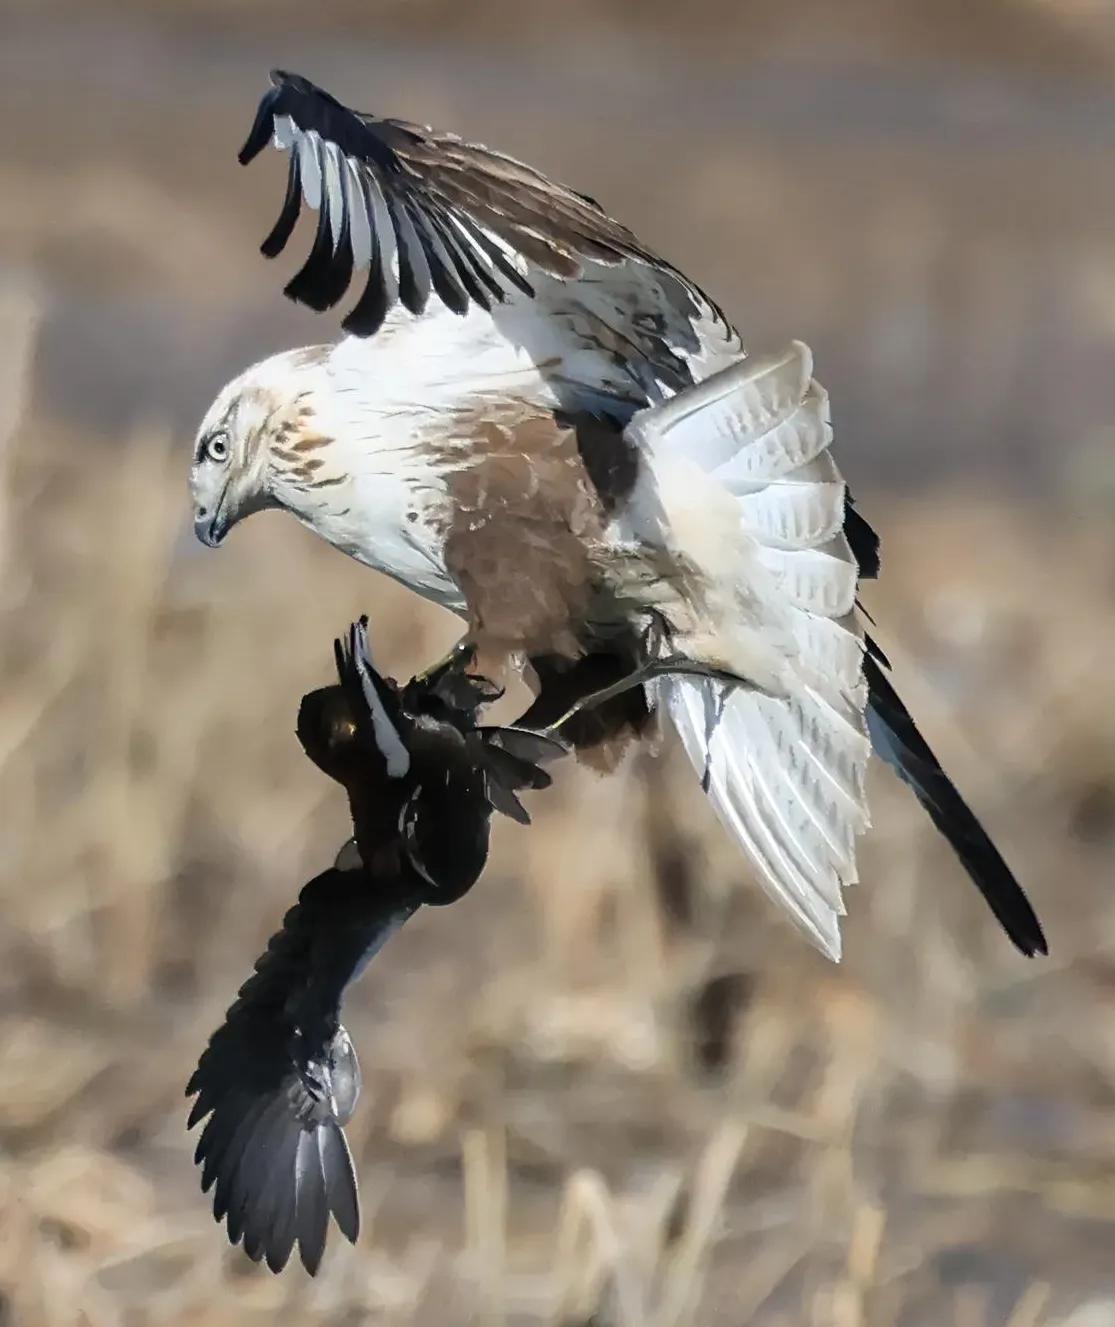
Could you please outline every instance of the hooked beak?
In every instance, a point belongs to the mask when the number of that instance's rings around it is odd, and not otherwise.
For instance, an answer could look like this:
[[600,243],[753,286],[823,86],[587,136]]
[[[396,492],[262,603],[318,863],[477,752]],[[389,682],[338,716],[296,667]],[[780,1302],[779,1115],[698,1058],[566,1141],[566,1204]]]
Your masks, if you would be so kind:
[[199,541],[208,547],[215,548],[221,544],[231,524],[224,510],[223,496],[214,510],[204,507],[196,507],[194,524],[195,534]]

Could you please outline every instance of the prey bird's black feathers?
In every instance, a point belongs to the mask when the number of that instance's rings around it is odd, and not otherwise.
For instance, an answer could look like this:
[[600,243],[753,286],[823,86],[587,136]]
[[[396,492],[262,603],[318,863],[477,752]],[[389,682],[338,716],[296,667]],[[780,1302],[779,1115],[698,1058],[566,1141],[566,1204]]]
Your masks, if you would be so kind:
[[338,683],[304,697],[297,732],[309,757],[348,792],[354,835],[333,866],[306,884],[199,1060],[186,1092],[195,1097],[188,1127],[205,1121],[195,1152],[204,1191],[213,1190],[214,1216],[226,1222],[229,1240],[276,1272],[286,1265],[296,1243],[307,1271],[317,1272],[331,1215],[347,1239],[357,1239],[359,1220],[356,1173],[343,1131],[360,1095],[360,1072],[355,1050],[339,1018],[344,991],[381,947],[422,904],[444,904],[459,898],[476,881],[487,859],[490,814],[498,809],[521,821],[528,818],[515,793],[547,786],[551,779],[538,765],[564,751],[557,742],[530,732],[477,725],[477,712],[493,695],[490,686],[463,673],[464,654],[423,679],[398,687],[372,667],[363,620],[337,646]]
[[359,1228],[356,1176],[342,1128],[355,1106],[361,1083],[356,1055],[338,1016],[344,990],[360,968],[421,904],[420,894],[396,879],[379,892],[371,890],[363,872],[330,869],[306,885],[208,1045],[186,1090],[197,1095],[187,1123],[192,1127],[209,1114],[195,1151],[205,1192],[214,1187],[214,1214],[227,1220],[229,1239],[235,1244],[243,1235],[245,1251],[255,1260],[265,1257],[273,1271],[285,1266],[296,1240],[308,1271],[317,1271],[330,1211],[347,1238],[355,1241]]

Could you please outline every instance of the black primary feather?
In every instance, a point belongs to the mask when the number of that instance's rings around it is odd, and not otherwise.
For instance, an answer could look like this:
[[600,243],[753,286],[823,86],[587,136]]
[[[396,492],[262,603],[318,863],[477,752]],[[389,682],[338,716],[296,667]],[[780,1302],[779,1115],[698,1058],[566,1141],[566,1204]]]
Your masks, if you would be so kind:
[[[408,203],[408,212],[421,242],[428,261],[435,289],[442,300],[453,312],[463,315],[467,311],[470,295],[462,281],[435,222],[436,211],[424,212],[417,202]],[[481,293],[484,309],[490,308],[486,295]]]
[[329,307],[328,293],[331,287],[331,276],[334,260],[330,205],[324,185],[313,246],[304,265],[287,284],[284,291],[288,298],[305,304],[317,311],[322,311]]
[[869,691],[867,711],[868,730],[874,750],[912,790],[938,830],[943,834],[1012,942],[1025,956],[1048,953],[1043,930],[1031,904],[1001,855],[943,769],[880,665],[881,653],[868,638],[863,668]]
[[370,337],[378,331],[383,323],[390,305],[385,287],[379,272],[373,267],[370,271],[364,291],[357,303],[342,322],[342,329],[352,335],[360,337]]
[[399,299],[412,314],[419,315],[425,310],[432,289],[432,279],[426,257],[404,199],[396,196],[393,192],[385,191],[385,199],[398,244],[398,261]]
[[[1047,954],[1047,946],[1040,922],[1020,885],[982,826],[943,769],[886,675],[890,662],[871,635],[865,637],[864,673],[869,689],[867,716],[868,728],[874,750],[912,790],[940,833],[944,836],[1012,942],[1024,955]],[[880,537],[857,511],[850,491],[846,496],[844,530],[862,579],[877,578],[880,568]]]
[[285,198],[280,215],[270,233],[261,244],[261,251],[266,257],[273,258],[282,252],[292,233],[296,224],[301,210],[302,192],[300,158],[298,152],[293,152],[290,157]]
[[498,245],[469,217],[460,215],[456,218],[460,225],[472,236],[479,248],[483,250],[493,265],[508,282],[529,298],[534,298],[536,293],[533,285],[507,258]]
[[321,283],[320,296],[324,308],[332,308],[343,297],[351,281],[354,265],[351,237],[351,206],[347,189],[343,187],[340,216],[334,241],[332,261],[326,274]]
[[493,303],[503,303],[507,293],[497,279],[491,266],[475,244],[469,242],[470,233],[461,234],[465,227],[459,225],[460,219],[455,223],[449,214],[441,209],[431,208],[429,212],[430,223],[435,226],[456,266],[462,282],[467,288],[473,300],[490,312]]
[[881,563],[880,554],[880,539],[876,531],[855,507],[854,500],[850,492],[846,491],[843,529],[857,566],[859,579],[874,579],[878,577]]
[[342,328],[354,336],[370,336],[380,329],[395,296],[394,275],[386,258],[380,234],[374,222],[374,208],[369,193],[369,183],[361,177],[357,177],[363,194],[362,202],[368,221],[370,236],[370,254],[368,264],[368,274],[364,290],[357,303],[342,321]]

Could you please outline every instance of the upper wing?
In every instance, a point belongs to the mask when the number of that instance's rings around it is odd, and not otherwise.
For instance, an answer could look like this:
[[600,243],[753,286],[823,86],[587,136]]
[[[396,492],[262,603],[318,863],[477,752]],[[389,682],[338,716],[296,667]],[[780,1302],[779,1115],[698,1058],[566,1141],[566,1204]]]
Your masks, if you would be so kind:
[[434,295],[459,315],[473,306],[494,312],[503,303],[533,302],[546,315],[554,292],[584,282],[592,291],[584,309],[601,326],[581,329],[610,341],[615,352],[649,356],[660,380],[673,389],[692,379],[688,361],[707,352],[707,342],[739,355],[739,341],[714,304],[683,276],[639,243],[631,232],[605,214],[597,203],[512,158],[432,129],[352,111],[304,77],[275,70],[239,159],[246,165],[270,142],[291,154],[286,194],[278,221],[261,247],[268,257],[280,253],[293,232],[303,200],[320,215],[309,260],[286,286],[286,295],[319,311],[336,306],[360,270],[368,273],[364,291],[342,325],[357,336],[372,336],[397,302],[418,315]]
[[196,1147],[195,1161],[202,1166],[202,1191],[215,1185],[214,1216],[226,1220],[229,1238],[257,1261],[264,1256],[273,1272],[284,1267],[297,1240],[304,1266],[313,1275],[323,1254],[330,1211],[346,1238],[355,1241],[359,1226],[356,1175],[342,1129],[353,1111],[360,1088],[359,1066],[348,1035],[338,1020],[343,989],[419,905],[411,890],[382,879],[370,891],[366,872],[332,869],[307,884],[212,1038],[187,1086],[187,1095],[196,1095],[187,1127],[209,1116]]

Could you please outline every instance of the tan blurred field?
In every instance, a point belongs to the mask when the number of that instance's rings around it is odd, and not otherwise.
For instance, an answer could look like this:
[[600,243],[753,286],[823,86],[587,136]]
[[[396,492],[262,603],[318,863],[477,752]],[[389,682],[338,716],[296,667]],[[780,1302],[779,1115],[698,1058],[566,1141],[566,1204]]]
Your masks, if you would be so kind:
[[[593,1327],[1104,1327],[1115,1322],[1115,577],[1115,243],[1106,5],[992,4],[932,23],[897,5],[865,36],[829,17],[814,45],[766,6],[697,6],[685,26],[701,49],[670,65],[679,18],[664,6],[601,8],[591,48],[555,36],[568,76],[545,51],[547,5],[510,33],[497,3],[464,30],[443,6],[379,6],[384,33],[352,4],[320,5],[326,37],[299,25],[293,5],[261,36],[258,6],[52,4],[12,6],[0,58],[0,117],[36,128],[0,150],[0,1111],[0,1322],[6,1327],[250,1327],[258,1322]],[[409,673],[453,638],[453,624],[273,515],[252,520],[216,555],[193,544],[184,487],[191,425],[223,378],[267,350],[333,331],[282,304],[280,275],[254,253],[279,201],[278,172],[237,175],[230,163],[269,65],[285,61],[359,102],[361,62],[375,69],[367,105],[457,127],[525,155],[596,194],[722,296],[759,349],[792,332],[816,343],[852,485],[884,537],[884,578],[865,592],[909,703],[1032,893],[1052,944],[1048,961],[1016,956],[910,797],[880,772],[838,969],[809,950],[751,886],[673,750],[638,757],[606,781],[570,766],[533,805],[533,828],[501,824],[489,873],[461,904],[420,914],[372,965],[346,1009],[366,1080],[351,1130],[366,1224],[356,1249],[336,1239],[316,1283],[294,1266],[277,1279],[228,1249],[197,1187],[181,1092],[203,1043],[302,882],[327,862],[346,831],[343,801],[302,756],[292,730],[299,696],[330,677],[332,636],[366,609],[383,663]],[[737,46],[713,50],[725,22]]]

